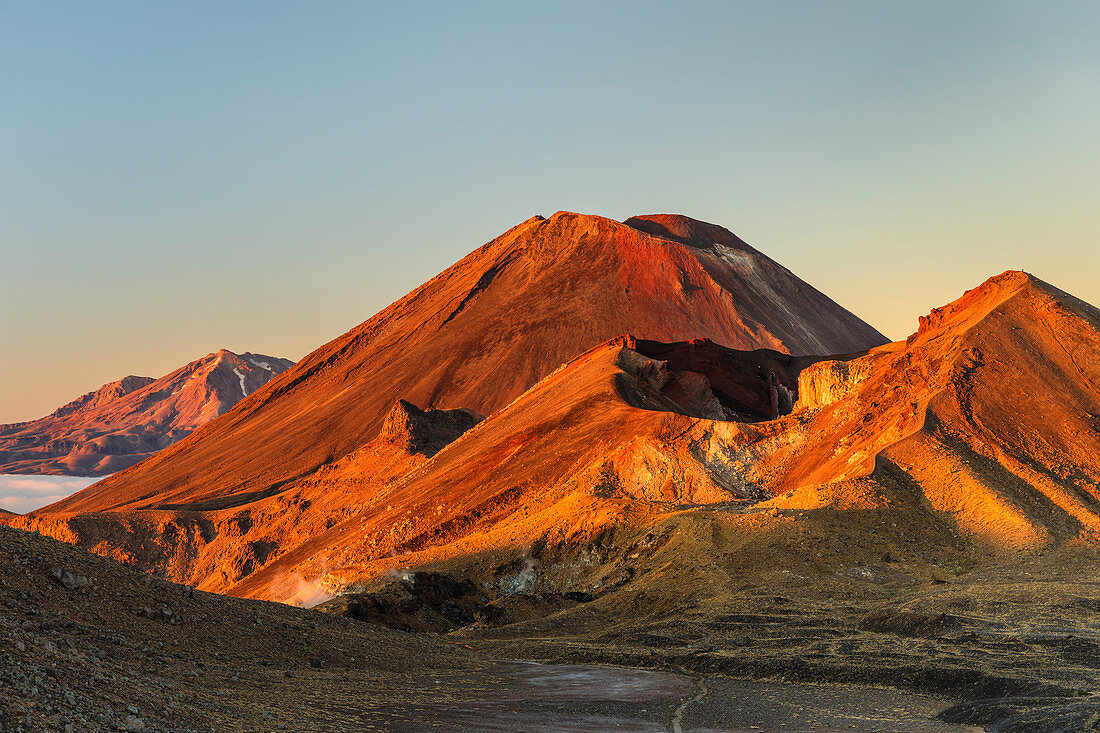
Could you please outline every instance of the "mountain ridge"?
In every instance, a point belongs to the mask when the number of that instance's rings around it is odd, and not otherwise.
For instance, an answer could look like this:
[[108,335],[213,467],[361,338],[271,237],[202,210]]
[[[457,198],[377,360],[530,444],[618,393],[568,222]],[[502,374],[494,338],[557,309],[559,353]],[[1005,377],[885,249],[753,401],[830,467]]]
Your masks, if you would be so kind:
[[[166,505],[151,497],[109,513],[77,514],[79,496],[17,522],[86,545],[93,544],[206,589],[287,601],[303,584],[335,592],[398,567],[447,567],[477,576],[489,571],[474,558],[489,556],[503,568],[539,546],[571,563],[595,537],[655,531],[689,507],[734,506],[762,532],[777,533],[797,514],[812,529],[819,513],[906,511],[913,526],[962,542],[966,552],[1029,551],[1076,542],[1093,543],[1100,516],[1082,478],[1067,486],[1066,460],[1100,483],[1100,469],[1089,464],[1093,444],[1061,448],[1063,469],[1031,443],[1012,442],[1006,423],[975,428],[956,403],[976,394],[966,382],[997,353],[990,347],[983,358],[974,344],[1027,328],[1031,336],[1011,348],[1040,361],[1025,375],[1021,395],[1048,400],[1026,385],[1027,375],[1040,375],[1040,385],[1074,377],[1064,370],[1083,367],[1039,326],[1044,311],[1061,313],[1053,332],[1088,339],[1100,353],[1095,309],[1024,273],[1008,272],[990,279],[922,320],[922,329],[911,339],[836,358],[795,357],[777,352],[730,350],[703,339],[669,345],[620,335],[569,360],[502,409],[472,427],[449,433],[440,448],[419,455],[410,440],[383,434],[347,456],[269,493],[223,503]],[[1087,403],[1064,417],[1089,425],[1080,415],[1100,414],[1100,395],[1085,373],[1084,388],[1065,393]],[[902,537],[889,553],[926,569],[930,561]],[[173,537],[191,537],[183,554],[155,538],[159,528],[176,524]],[[400,400],[389,413],[402,426],[424,411]],[[992,457],[1015,477],[984,467],[971,455],[974,450]],[[554,592],[577,590],[576,581],[547,580]],[[1032,433],[1054,442],[1060,435],[1036,423]],[[132,540],[107,528],[123,519]],[[1041,414],[1067,408],[1059,395]],[[1052,465],[1055,473],[1026,471],[1028,465]],[[592,572],[612,574],[623,568],[597,566]],[[689,511],[678,523],[704,521]],[[996,441],[1012,449],[998,454],[990,448]],[[1007,398],[999,387],[986,403]]]

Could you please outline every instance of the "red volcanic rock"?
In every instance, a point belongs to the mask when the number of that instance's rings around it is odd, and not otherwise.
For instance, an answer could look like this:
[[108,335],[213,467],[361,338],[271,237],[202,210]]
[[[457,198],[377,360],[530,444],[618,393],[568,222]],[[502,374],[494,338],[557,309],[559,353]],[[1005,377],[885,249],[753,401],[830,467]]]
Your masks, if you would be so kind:
[[766,348],[794,354],[849,353],[886,342],[878,332],[768,258],[719,227],[693,222],[708,237],[698,236],[690,244],[601,217],[560,212],[549,218],[535,217],[509,230],[351,331],[311,353],[276,383],[258,392],[194,438],[184,440],[129,471],[111,477],[73,499],[89,509],[105,505],[157,506],[204,502],[245,503],[352,452],[376,437],[390,408],[399,398],[433,409],[467,408],[485,416],[503,407],[562,364],[595,345],[627,332],[646,339],[677,341],[700,337],[740,349]]
[[[608,551],[608,537],[692,537],[678,572],[647,565],[646,589],[676,588],[676,573],[744,544],[774,542],[792,556],[791,522],[818,539],[818,549],[863,562],[881,537],[868,535],[868,515],[892,528],[886,538],[892,553],[911,554],[932,536],[983,557],[991,551],[1100,544],[1100,430],[1100,311],[1021,272],[993,278],[941,310],[912,341],[885,345],[842,362],[827,360],[803,366],[771,352],[725,352],[705,342],[660,344],[629,338],[614,339],[570,362],[378,496],[366,499],[360,512],[290,550],[228,590],[246,596],[277,598],[287,594],[286,578],[319,578],[331,589],[367,582],[394,567],[441,567],[486,581],[485,568],[538,552],[544,565],[572,569],[539,582],[544,590],[566,591],[599,588],[610,568],[591,558],[627,552],[628,543]],[[767,406],[773,383],[790,385],[794,376],[801,390],[791,414],[751,423],[699,413],[734,398]],[[736,513],[684,512],[685,507],[739,505]]]
[[223,349],[184,366],[159,379],[131,375],[90,392],[41,419],[0,427],[0,473],[95,475],[110,473],[126,468],[186,436],[219,415],[294,364],[288,360],[250,353],[238,355]]
[[624,221],[625,225],[656,236],[677,241],[698,248],[709,248],[716,244],[726,248],[748,253],[759,254],[751,247],[735,235],[722,227],[675,214],[654,214],[629,218]]

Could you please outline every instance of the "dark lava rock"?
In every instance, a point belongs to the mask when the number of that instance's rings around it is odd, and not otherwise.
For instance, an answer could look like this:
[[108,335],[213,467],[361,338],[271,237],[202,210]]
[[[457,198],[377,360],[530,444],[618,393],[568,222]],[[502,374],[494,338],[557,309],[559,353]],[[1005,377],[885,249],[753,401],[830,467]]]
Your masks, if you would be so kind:
[[944,613],[936,614],[888,609],[872,611],[859,621],[859,628],[869,631],[907,636],[924,637],[937,636],[943,632],[958,629],[961,625],[961,619]]
[[586,592],[550,593],[500,593],[495,599],[470,580],[444,573],[419,571],[405,574],[372,592],[346,593],[316,607],[318,610],[407,631],[444,633],[455,629],[478,624],[497,627],[541,617],[594,600],[596,596]]
[[319,610],[408,631],[429,632],[443,632],[471,624],[484,617],[484,608],[489,600],[472,581],[437,572],[416,572],[403,574],[399,580],[388,583],[375,592],[343,594],[319,606]]
[[71,590],[77,590],[88,586],[90,581],[85,576],[73,573],[69,570],[62,568],[55,568],[51,575],[65,588]]

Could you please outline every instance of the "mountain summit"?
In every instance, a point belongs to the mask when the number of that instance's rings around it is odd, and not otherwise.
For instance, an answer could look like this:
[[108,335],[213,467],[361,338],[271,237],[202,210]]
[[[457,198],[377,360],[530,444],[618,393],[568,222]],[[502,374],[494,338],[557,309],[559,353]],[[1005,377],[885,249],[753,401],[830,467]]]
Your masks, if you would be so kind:
[[134,469],[106,480],[74,500],[92,509],[94,495],[111,505],[137,501],[144,507],[210,502],[230,507],[279,488],[359,448],[377,435],[386,416],[399,398],[425,409],[467,409],[484,416],[499,410],[566,361],[620,334],[668,342],[705,338],[736,349],[767,348],[796,355],[858,352],[887,342],[875,329],[721,227],[678,216],[641,216],[622,223],[598,216],[559,212],[548,218],[534,217],[510,229],[349,332],[309,354],[283,378],[258,393],[192,439],[182,441]]

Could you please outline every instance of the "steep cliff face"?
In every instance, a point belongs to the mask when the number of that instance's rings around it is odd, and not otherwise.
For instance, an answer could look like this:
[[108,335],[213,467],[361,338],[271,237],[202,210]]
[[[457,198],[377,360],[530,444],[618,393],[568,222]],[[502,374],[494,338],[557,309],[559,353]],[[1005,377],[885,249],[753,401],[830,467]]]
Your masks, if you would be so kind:
[[671,344],[637,339],[628,336],[620,340],[624,346],[619,365],[630,378],[618,378],[622,398],[634,406],[720,420],[751,422],[774,419],[792,411],[799,371],[803,365],[811,363],[815,357],[798,357],[763,349],[750,352],[733,350],[703,339]]
[[99,475],[119,471],[178,441],[216,417],[293,365],[293,361],[253,353],[236,354],[222,349],[186,365],[161,378],[129,376],[90,392],[39,420],[0,427],[0,473]]
[[871,360],[832,359],[826,359],[815,363],[800,372],[798,376],[798,408],[815,409],[822,408],[842,400],[858,388],[862,382],[872,375]]

